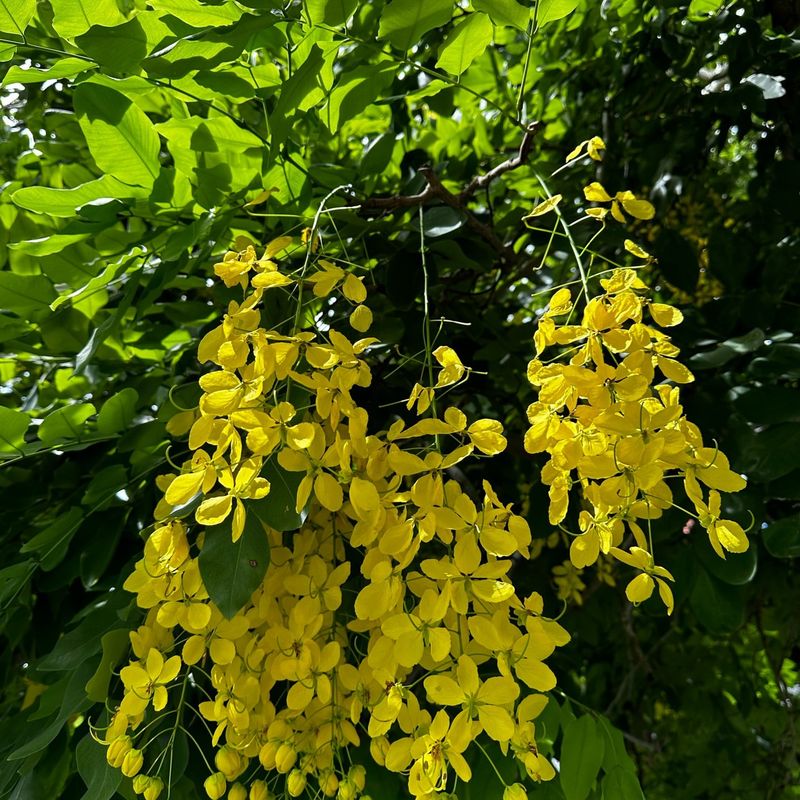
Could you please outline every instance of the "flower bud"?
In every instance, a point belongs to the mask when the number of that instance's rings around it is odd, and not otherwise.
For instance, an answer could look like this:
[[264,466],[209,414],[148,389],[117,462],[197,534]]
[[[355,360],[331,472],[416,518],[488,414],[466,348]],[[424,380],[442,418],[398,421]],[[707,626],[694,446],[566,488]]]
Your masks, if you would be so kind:
[[106,754],[106,758],[109,765],[115,768],[120,768],[125,755],[129,752],[132,747],[132,740],[130,736],[121,736],[112,741],[109,746]]
[[305,773],[298,769],[293,769],[289,774],[287,778],[287,791],[291,797],[298,797],[304,790],[306,786],[307,780]]
[[297,753],[293,746],[284,742],[279,747],[275,755],[275,768],[281,773],[288,773],[294,766],[297,760]]
[[336,793],[338,788],[339,782],[338,778],[332,770],[326,770],[319,775],[319,779],[320,789],[326,797],[333,797]]
[[251,784],[249,794],[249,800],[269,800],[269,791],[265,782],[261,780],[256,780]]
[[363,791],[365,785],[366,773],[364,766],[357,764],[352,766],[348,772],[348,777],[356,786],[359,792]]
[[381,767],[385,766],[385,761],[386,753],[389,747],[389,742],[387,736],[374,737],[370,742],[370,753],[374,761]]
[[217,752],[215,756],[215,764],[218,770],[224,774],[227,780],[234,780],[241,773],[242,761],[240,754],[234,749],[227,745],[223,745]]
[[220,800],[225,794],[227,787],[227,782],[222,772],[216,772],[209,776],[204,782],[204,788],[210,800]]
[[337,794],[337,800],[354,800],[358,793],[357,787],[350,777],[347,777],[341,781],[340,781]]
[[158,800],[164,788],[164,784],[162,779],[158,777],[152,777],[149,784],[144,791],[144,796],[145,800]]
[[258,757],[263,768],[268,771],[276,768],[276,758],[277,746],[271,742],[267,742],[260,749]]
[[150,784],[151,780],[151,777],[143,774],[138,774],[133,778],[132,785],[134,792],[138,794],[143,794]]
[[121,770],[124,776],[131,778],[137,775],[140,771],[143,765],[143,755],[140,749],[130,749],[125,755],[122,761]]
[[247,790],[241,783],[237,782],[231,786],[228,792],[227,800],[247,800]]
[[527,800],[528,795],[523,785],[519,783],[515,783],[505,787],[503,794],[503,800]]

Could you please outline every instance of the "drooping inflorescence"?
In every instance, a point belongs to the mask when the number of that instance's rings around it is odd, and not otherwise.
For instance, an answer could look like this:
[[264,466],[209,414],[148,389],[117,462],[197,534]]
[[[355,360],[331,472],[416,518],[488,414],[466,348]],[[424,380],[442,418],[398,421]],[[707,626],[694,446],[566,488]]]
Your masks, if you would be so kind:
[[[480,491],[459,482],[457,464],[502,453],[507,443],[499,420],[471,419],[455,405],[442,409],[443,391],[469,378],[469,369],[446,344],[426,352],[427,377],[414,385],[404,406],[414,419],[396,418],[380,429],[359,402],[371,385],[370,350],[381,343],[374,337],[351,338],[317,312],[327,304],[350,305],[349,326],[362,335],[373,323],[363,279],[323,251],[312,228],[299,243],[286,236],[269,243],[260,258],[252,244],[226,254],[214,269],[219,279],[243,295],[199,344],[198,361],[211,367],[201,378],[199,407],[176,416],[169,429],[188,434],[189,458],[157,483],[163,494],[141,557],[125,584],[145,613],[143,624],[131,634],[133,658],[120,672],[123,693],[102,736],[110,763],[132,779],[135,792],[154,800],[170,785],[164,765],[184,720],[200,721],[207,741],[191,737],[208,769],[204,790],[211,799],[266,800],[275,796],[365,798],[366,760],[403,777],[413,798],[440,798],[471,777],[470,758],[492,740],[533,781],[550,781],[556,770],[539,751],[535,722],[557,680],[545,661],[570,635],[545,612],[541,594],[519,595],[510,576],[512,564],[532,557],[529,523],[483,479]],[[528,379],[538,396],[528,408],[527,452],[547,455],[539,480],[550,488],[549,523],[562,529],[571,503],[580,504],[567,562],[553,571],[559,597],[581,599],[581,570],[607,556],[639,571],[627,586],[628,599],[638,604],[657,590],[672,613],[671,573],[655,562],[649,524],[675,503],[670,482],[679,479],[718,555],[745,550],[748,538],[738,523],[720,518],[721,491],[738,491],[745,482],[684,416],[677,387],[694,379],[663,330],[682,321],[678,309],[656,302],[633,268],[603,272],[595,296],[584,273],[580,293],[558,288],[537,323]],[[586,198],[610,203],[613,219],[650,218],[650,206],[626,191],[611,197],[597,183]],[[240,568],[259,569],[255,582],[235,603],[228,592],[245,574],[220,570],[220,560],[253,551]],[[294,299],[295,313],[286,321],[268,318],[268,294],[277,290]],[[264,508],[287,499],[292,523],[278,524]],[[595,136],[570,153],[598,159],[605,145]],[[557,209],[561,195],[537,205],[529,219]],[[525,797],[521,782],[504,786],[506,800]],[[625,242],[630,254],[649,258],[636,244]],[[605,560],[599,579],[614,583]],[[221,591],[214,570],[231,577]]]

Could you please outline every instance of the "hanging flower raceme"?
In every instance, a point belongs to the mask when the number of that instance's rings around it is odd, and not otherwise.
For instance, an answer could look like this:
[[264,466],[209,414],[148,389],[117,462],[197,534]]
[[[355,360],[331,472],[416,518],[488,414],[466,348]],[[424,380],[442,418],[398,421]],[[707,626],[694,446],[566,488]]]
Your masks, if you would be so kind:
[[[337,292],[341,302],[356,304],[349,325],[363,333],[371,320],[362,279],[312,247],[308,236],[302,269],[289,270],[294,243],[285,237],[268,244],[261,259],[253,246],[226,255],[214,268],[226,286],[244,290],[242,302],[231,301],[221,324],[203,336],[197,356],[212,368],[200,378],[201,397],[187,433],[191,456],[158,481],[163,493],[143,555],[125,585],[146,612],[145,622],[131,638],[136,658],[120,672],[124,694],[104,735],[109,763],[136,777],[134,791],[155,799],[165,786],[164,755],[151,745],[150,726],[181,725],[188,707],[207,727],[207,742],[199,744],[210,769],[203,785],[207,797],[264,800],[276,793],[357,799],[365,789],[365,771],[351,756],[363,741],[380,767],[403,775],[413,797],[428,798],[470,778],[467,756],[476,739],[491,739],[516,756],[533,780],[551,780],[555,771],[537,749],[533,719],[543,710],[556,678],[543,661],[570,638],[559,624],[544,617],[540,595],[518,596],[509,574],[514,558],[528,558],[532,535],[524,518],[499,499],[489,482],[470,494],[448,472],[467,458],[495,456],[507,447],[502,425],[494,419],[471,419],[453,405],[435,415],[435,394],[468,378],[469,370],[451,347],[441,345],[427,355],[438,370],[431,386],[415,385],[408,406],[425,417],[409,424],[400,418],[387,430],[371,430],[368,412],[357,403],[351,391],[371,385],[368,357],[376,338],[351,339],[340,330],[271,327],[261,308],[267,291],[287,292],[299,303],[295,320],[312,318],[299,310],[320,305]],[[217,550],[233,556],[220,537],[247,549],[261,542],[270,555],[263,577],[237,609],[214,581]],[[279,502],[297,515],[294,527],[279,531],[264,519],[264,510]]]
[[[528,407],[529,426],[524,447],[530,453],[546,453],[550,457],[541,472],[542,481],[549,486],[551,524],[562,524],[578,491],[584,504],[570,548],[570,559],[555,576],[562,598],[580,600],[581,570],[596,563],[602,553],[639,570],[625,591],[635,604],[648,598],[656,587],[670,614],[673,608],[672,575],[654,562],[649,525],[675,504],[669,481],[680,479],[717,554],[744,552],[748,545],[746,534],[735,521],[721,519],[721,492],[737,492],[746,486],[743,478],[730,469],[727,457],[716,447],[707,446],[698,427],[687,420],[680,404],[679,386],[695,380],[691,372],[677,360],[680,351],[660,328],[678,325],[683,317],[677,308],[650,300],[650,291],[633,269],[616,269],[599,281],[602,292],[584,302],[582,313],[568,288],[558,290],[540,319],[534,337],[536,357],[528,366],[528,378],[539,398]],[[648,255],[630,241],[625,249],[639,256]],[[544,360],[544,352],[557,347],[561,354]],[[628,534],[633,545],[627,550]]]

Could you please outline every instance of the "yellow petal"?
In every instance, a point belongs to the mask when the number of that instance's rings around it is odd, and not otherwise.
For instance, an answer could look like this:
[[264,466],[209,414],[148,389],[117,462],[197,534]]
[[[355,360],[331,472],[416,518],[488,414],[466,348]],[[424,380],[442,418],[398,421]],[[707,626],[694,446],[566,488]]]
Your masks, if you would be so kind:
[[197,510],[195,517],[199,525],[211,526],[219,524],[229,515],[232,507],[232,498],[229,494],[222,496],[209,498],[203,501]]
[[593,182],[584,188],[584,193],[586,200],[593,202],[609,202],[613,199],[599,182]]
[[323,472],[318,474],[314,481],[314,491],[315,495],[323,507],[332,512],[336,512],[342,507],[343,501],[343,492],[341,487],[337,480],[329,473]]
[[681,311],[674,307],[666,304],[656,303],[649,303],[649,309],[650,313],[656,324],[662,327],[668,327],[680,324],[683,320],[683,315]]
[[562,194],[557,194],[536,205],[531,212],[522,219],[524,220],[543,215],[551,211],[557,207],[562,198]]

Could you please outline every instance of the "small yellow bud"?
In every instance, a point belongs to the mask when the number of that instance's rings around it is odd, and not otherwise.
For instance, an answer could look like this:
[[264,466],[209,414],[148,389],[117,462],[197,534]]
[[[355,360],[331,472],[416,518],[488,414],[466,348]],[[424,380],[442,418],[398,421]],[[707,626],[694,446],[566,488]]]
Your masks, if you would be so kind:
[[222,772],[216,772],[209,776],[204,782],[204,788],[210,800],[220,800],[225,794],[227,786],[227,782]]
[[242,784],[237,782],[231,786],[228,792],[227,800],[247,800],[247,790]]
[[527,800],[528,795],[523,785],[519,783],[515,783],[505,787],[503,794],[503,800]]
[[268,771],[276,768],[276,760],[277,748],[275,744],[271,742],[266,742],[261,748],[259,752],[259,760],[263,768]]
[[132,785],[134,792],[138,794],[143,794],[148,787],[151,781],[150,776],[139,774],[133,778]]
[[297,753],[293,746],[283,742],[279,747],[275,755],[275,768],[281,773],[288,773],[294,766],[297,760]]
[[358,764],[352,766],[348,772],[348,778],[353,781],[359,792],[363,791],[365,785],[366,775],[366,770],[362,765]]
[[125,755],[122,761],[121,770],[124,776],[132,778],[137,775],[141,770],[143,763],[143,755],[140,749],[130,749]]
[[354,800],[358,793],[357,787],[351,778],[347,777],[339,783],[337,794],[337,800]]
[[241,773],[242,761],[240,754],[234,749],[227,745],[223,745],[217,752],[215,756],[215,764],[218,770],[224,774],[227,780],[232,781]]
[[325,772],[320,774],[319,779],[320,789],[326,797],[332,797],[336,794],[339,784],[338,776],[331,770],[326,770]]
[[303,792],[306,786],[307,780],[305,773],[298,769],[294,769],[289,774],[287,778],[287,790],[290,796],[297,797]]
[[162,779],[158,777],[154,777],[150,779],[149,785],[144,789],[144,796],[145,800],[158,800],[164,788],[164,784]]
[[269,800],[269,791],[265,782],[261,780],[256,780],[251,784],[249,794],[249,800]]
[[107,761],[109,765],[115,768],[120,768],[125,757],[132,747],[132,741],[130,736],[121,736],[110,743],[106,755]]

